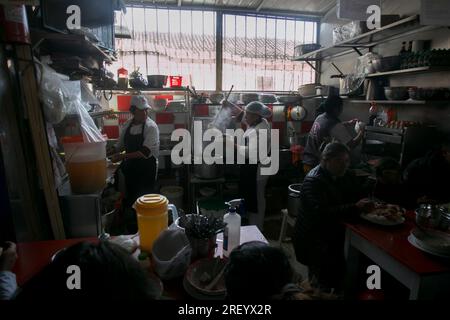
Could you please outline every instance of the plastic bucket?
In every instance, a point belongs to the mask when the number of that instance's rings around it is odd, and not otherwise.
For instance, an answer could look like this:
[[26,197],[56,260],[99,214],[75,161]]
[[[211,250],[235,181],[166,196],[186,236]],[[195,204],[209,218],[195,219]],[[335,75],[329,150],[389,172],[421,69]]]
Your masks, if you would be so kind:
[[182,76],[170,76],[169,79],[170,83],[170,87],[181,87],[182,85]]
[[106,151],[106,146],[107,142],[103,141],[91,143],[84,143],[81,136],[69,137],[62,138],[62,142],[65,154],[65,161],[66,169],[69,175],[72,193],[76,193],[85,194],[94,193],[103,189],[106,183],[107,174]]

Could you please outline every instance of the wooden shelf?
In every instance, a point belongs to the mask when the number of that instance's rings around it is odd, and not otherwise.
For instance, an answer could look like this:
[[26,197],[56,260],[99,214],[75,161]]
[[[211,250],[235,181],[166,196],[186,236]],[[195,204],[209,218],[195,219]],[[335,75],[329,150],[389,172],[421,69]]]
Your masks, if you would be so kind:
[[420,32],[432,30],[438,28],[437,26],[424,26],[420,25],[420,19],[419,15],[414,15],[383,27],[360,35],[348,40],[336,44],[332,46],[327,47],[293,58],[294,61],[304,61],[306,62],[319,61],[323,59],[339,55],[345,55],[357,51],[361,54],[360,50],[370,48],[385,42],[391,41],[412,34],[416,34]]
[[366,75],[366,78],[373,78],[378,77],[395,75],[412,74],[416,73],[433,72],[441,72],[450,71],[450,67],[431,67],[428,66],[424,67],[420,67],[407,69],[399,70],[384,72],[370,74]]

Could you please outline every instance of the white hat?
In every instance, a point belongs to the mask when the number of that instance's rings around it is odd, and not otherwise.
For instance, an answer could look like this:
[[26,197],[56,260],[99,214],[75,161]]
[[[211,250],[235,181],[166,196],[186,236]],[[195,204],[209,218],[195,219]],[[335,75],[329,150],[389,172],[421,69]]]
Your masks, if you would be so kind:
[[270,117],[272,114],[272,110],[262,103],[260,102],[254,101],[252,102],[251,102],[246,106],[245,111],[248,112],[252,113],[257,114],[264,118],[270,118]]
[[141,110],[150,109],[150,107],[147,100],[144,96],[140,95],[136,96],[132,96],[130,104],[130,106],[134,106],[138,109]]

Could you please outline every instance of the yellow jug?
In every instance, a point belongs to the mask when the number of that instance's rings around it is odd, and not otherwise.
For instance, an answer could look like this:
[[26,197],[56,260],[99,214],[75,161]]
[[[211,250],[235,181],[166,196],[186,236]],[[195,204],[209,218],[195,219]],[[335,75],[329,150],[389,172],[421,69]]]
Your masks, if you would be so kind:
[[172,211],[174,221],[178,216],[176,208],[174,205],[168,203],[167,197],[157,194],[149,194],[141,196],[137,199],[133,206],[136,211],[141,250],[149,253],[152,251],[153,243],[160,233],[168,227],[168,209],[169,207]]

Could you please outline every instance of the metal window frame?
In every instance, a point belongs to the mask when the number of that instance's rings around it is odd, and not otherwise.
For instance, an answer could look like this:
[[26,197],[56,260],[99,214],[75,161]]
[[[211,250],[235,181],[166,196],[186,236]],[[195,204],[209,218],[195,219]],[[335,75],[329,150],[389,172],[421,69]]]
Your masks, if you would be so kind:
[[[264,78],[267,74],[267,33],[267,22],[269,18],[275,20],[275,65],[277,62],[277,37],[278,20],[284,21],[284,42],[285,42],[283,54],[283,86],[286,90],[286,65],[287,43],[286,37],[287,33],[287,25],[288,21],[294,21],[294,47],[297,40],[297,23],[303,23],[303,41],[305,41],[306,29],[306,23],[313,23],[313,41],[319,41],[320,33],[320,16],[306,15],[302,13],[273,11],[267,12],[262,10],[257,12],[232,8],[215,8],[207,6],[198,7],[194,6],[182,6],[184,7],[156,4],[158,3],[149,4],[131,1],[127,3],[127,7],[131,8],[132,30],[132,34],[135,35],[134,14],[134,8],[144,8],[144,29],[147,34],[147,18],[146,9],[151,8],[155,10],[156,20],[156,40],[158,47],[160,43],[158,12],[160,10],[167,10],[168,14],[168,29],[170,35],[170,10],[175,10],[179,11],[180,21],[180,34],[181,32],[181,11],[190,11],[191,19],[191,45],[194,46],[193,31],[193,20],[192,22],[193,11],[202,11],[202,31],[203,49],[205,45],[204,12],[215,12],[216,54],[216,90],[226,90],[223,86],[223,55],[225,44],[224,29],[226,24],[224,19],[229,15],[234,17],[235,30],[234,37],[234,54],[237,54],[237,16],[245,16],[245,44],[244,59],[247,59],[247,42],[249,38],[247,33],[248,21],[247,17],[255,17],[255,58],[257,57],[258,51],[258,18],[263,18],[265,22],[264,55]],[[134,36],[132,40],[133,54],[133,65],[136,70],[136,52]],[[305,71],[304,64],[302,62],[300,75],[298,83],[303,83]],[[315,81],[321,78],[313,69],[310,69],[311,78]],[[156,56],[158,73],[161,74],[161,64],[159,52]],[[291,82],[288,91],[292,90],[295,82],[294,78],[295,68],[292,72]],[[144,48],[147,74],[148,74],[148,48]],[[255,88],[257,88],[257,67],[255,64]],[[244,71],[244,84],[247,89],[247,73]],[[171,47],[171,38],[169,35],[169,47]],[[276,71],[272,72],[274,79],[276,75]],[[320,64],[314,64],[315,67],[320,66]],[[193,66],[188,67],[191,72]],[[203,79],[203,86],[205,86],[205,79]],[[124,55],[122,51],[122,62]],[[170,63],[170,56],[167,61]]]

